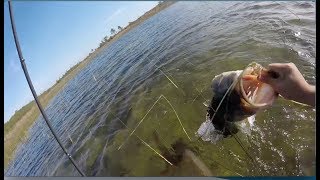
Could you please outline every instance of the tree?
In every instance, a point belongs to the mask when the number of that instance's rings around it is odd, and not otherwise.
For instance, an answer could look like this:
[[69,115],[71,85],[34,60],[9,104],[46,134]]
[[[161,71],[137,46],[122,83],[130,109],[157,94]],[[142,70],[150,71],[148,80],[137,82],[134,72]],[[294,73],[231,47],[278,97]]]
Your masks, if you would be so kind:
[[107,42],[108,38],[108,36],[105,36],[104,38],[104,42]]
[[118,26],[118,30],[121,31],[123,28],[120,26]]
[[111,34],[112,36],[115,32],[115,29],[111,28],[111,32],[110,30]]

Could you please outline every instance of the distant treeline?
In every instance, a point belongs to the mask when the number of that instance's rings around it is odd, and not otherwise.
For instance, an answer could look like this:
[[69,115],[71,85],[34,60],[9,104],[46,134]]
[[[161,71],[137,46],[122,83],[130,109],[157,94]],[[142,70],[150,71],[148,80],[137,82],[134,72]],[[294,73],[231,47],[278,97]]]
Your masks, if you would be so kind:
[[[14,127],[15,123],[19,121],[34,105],[36,105],[34,100],[33,100],[27,104],[20,109],[16,111],[15,112],[13,116],[4,124],[4,134],[6,134]],[[65,72],[63,76],[57,80],[57,84],[58,83],[64,78],[71,72],[78,67],[81,62],[78,63]],[[39,100],[40,99],[45,95],[52,89],[52,87],[48,89],[39,96]]]
[[[110,33],[112,34],[109,36],[105,36],[96,49],[91,49],[91,52],[89,54],[83,61],[79,62],[64,73],[61,78],[59,78],[53,86],[44,92],[39,95],[40,102],[44,108],[47,106],[51,99],[55,97],[56,95],[64,86],[71,78],[75,76],[79,69],[83,68],[92,58],[92,54],[96,54],[101,47],[109,42],[113,41],[141,23],[148,18],[152,16],[158,12],[176,2],[174,1],[159,1],[158,5],[152,9],[147,12],[136,20],[130,23],[125,27],[118,26],[117,28],[111,28]],[[5,137],[4,146],[4,162],[5,168],[7,167],[9,162],[14,158],[16,149],[19,144],[24,141],[28,134],[28,130],[39,116],[40,112],[34,100],[33,100],[15,112],[13,116],[4,124],[4,133]],[[70,77],[67,76],[70,75]]]
[[57,80],[56,83],[58,83],[71,72],[79,66],[81,62],[78,62],[78,63],[65,72],[62,77]]
[[[98,48],[102,47],[105,44],[114,38],[120,32],[128,29],[128,27],[134,24],[138,24],[138,22],[142,20],[146,15],[151,14],[160,11],[162,7],[163,8],[168,6],[174,3],[174,1],[170,2],[159,1],[157,6],[150,10],[133,22],[129,22],[128,26],[124,27],[124,28],[120,26],[119,25],[115,31],[115,28],[111,28],[110,32],[112,36],[105,36],[101,42],[100,43]],[[9,131],[10,131],[17,121],[21,119],[35,104],[34,100],[23,106],[23,107],[15,112],[13,116],[4,124],[4,134],[5,134]],[[57,80],[56,83],[58,83],[63,79],[71,72],[79,66],[81,62],[78,62],[78,63],[65,72],[62,77]],[[39,97],[39,99],[50,91],[54,86],[43,92]],[[91,53],[84,59],[86,59],[97,49],[91,49]]]

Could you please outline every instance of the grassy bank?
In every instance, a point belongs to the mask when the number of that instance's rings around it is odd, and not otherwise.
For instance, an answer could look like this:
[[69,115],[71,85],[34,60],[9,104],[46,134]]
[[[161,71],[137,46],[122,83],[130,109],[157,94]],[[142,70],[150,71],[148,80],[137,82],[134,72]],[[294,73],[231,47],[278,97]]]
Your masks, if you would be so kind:
[[[37,107],[36,102],[32,101],[15,112],[15,114],[11,117],[9,121],[4,124],[4,168],[6,169],[10,161],[14,158],[16,149],[19,145],[25,141],[28,136],[28,132],[30,128],[39,116],[40,112]],[[169,6],[175,2],[162,2],[152,9],[143,15],[133,22],[130,22],[128,26],[124,28],[104,42],[99,45],[101,46],[93,52],[88,55],[85,59],[74,66],[67,71],[54,85],[39,96],[40,102],[45,108],[49,103],[68,82],[71,79],[83,68],[103,49],[129,31],[134,28],[147,19]]]
[[[40,112],[34,100],[23,107],[14,114],[7,123],[4,124],[4,164],[5,168],[7,167],[9,162],[14,158],[15,150],[17,149],[18,145],[25,141],[28,136],[29,129],[33,124],[40,114]],[[86,59],[76,65],[72,68],[50,88],[40,95],[39,99],[44,108],[46,107],[56,94],[63,88],[65,84],[79,72],[89,61]]]

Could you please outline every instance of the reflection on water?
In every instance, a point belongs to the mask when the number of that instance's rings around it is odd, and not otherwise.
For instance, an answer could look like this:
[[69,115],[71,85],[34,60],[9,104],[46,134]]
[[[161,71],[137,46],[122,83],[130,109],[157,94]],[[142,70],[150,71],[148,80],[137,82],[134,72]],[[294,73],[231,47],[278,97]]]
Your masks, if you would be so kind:
[[[211,98],[210,84],[213,77],[225,71],[242,69],[251,62],[255,61],[265,66],[273,62],[294,62],[310,84],[315,84],[315,2],[178,2],[142,23],[105,49],[85,68],[73,79],[65,87],[51,102],[46,111],[63,143],[88,176],[199,176],[211,174],[215,176],[262,176],[315,175],[315,109],[299,105],[279,98],[272,107],[257,114],[246,131],[239,132],[237,136],[247,153],[241,147],[235,138],[227,138],[214,145],[197,139],[194,134],[205,119],[206,107],[202,104]],[[79,175],[65,156],[50,132],[43,119],[39,118],[30,131],[30,137],[25,144],[21,145],[14,160],[5,172],[7,176],[75,176]]]

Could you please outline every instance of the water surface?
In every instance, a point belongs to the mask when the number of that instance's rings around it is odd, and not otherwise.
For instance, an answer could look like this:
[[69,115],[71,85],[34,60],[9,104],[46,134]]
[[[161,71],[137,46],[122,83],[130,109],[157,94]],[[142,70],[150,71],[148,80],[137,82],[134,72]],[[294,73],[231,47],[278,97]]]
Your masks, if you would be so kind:
[[[273,107],[257,113],[253,126],[237,134],[245,149],[254,160],[249,157],[234,138],[228,138],[215,144],[196,140],[195,133],[205,118],[206,108],[202,103],[211,99],[210,82],[214,76],[226,71],[243,69],[252,61],[265,65],[275,62],[294,62],[309,83],[315,84],[315,45],[316,41],[315,22],[315,2],[178,2],[147,20],[104,49],[96,58],[65,86],[59,94],[54,98],[45,110],[63,143],[84,172],[89,176],[200,176],[195,165],[182,156],[183,150],[188,149],[205,164],[214,176],[290,176],[315,175],[315,108],[306,107],[283,99],[278,99]],[[30,130],[30,138],[17,149],[16,157],[5,171],[6,176],[75,176],[79,175],[63,153],[41,116]],[[150,146],[173,163],[172,166],[153,151]],[[134,135],[128,137],[135,128]],[[135,129],[138,122],[142,123]],[[186,130],[182,129],[180,121]]]

